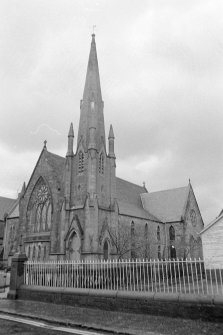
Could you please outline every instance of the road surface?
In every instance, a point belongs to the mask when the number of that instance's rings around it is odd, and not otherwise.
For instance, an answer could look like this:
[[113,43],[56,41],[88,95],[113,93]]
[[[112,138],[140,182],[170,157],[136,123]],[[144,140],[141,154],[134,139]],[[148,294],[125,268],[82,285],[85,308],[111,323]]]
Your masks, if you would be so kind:
[[99,332],[92,331],[88,331],[77,329],[49,324],[43,322],[35,321],[29,319],[21,318],[5,315],[0,315],[0,334],[9,335],[15,335],[13,334],[20,335],[56,335],[54,334],[61,335],[69,334],[82,335],[104,335],[103,333]]

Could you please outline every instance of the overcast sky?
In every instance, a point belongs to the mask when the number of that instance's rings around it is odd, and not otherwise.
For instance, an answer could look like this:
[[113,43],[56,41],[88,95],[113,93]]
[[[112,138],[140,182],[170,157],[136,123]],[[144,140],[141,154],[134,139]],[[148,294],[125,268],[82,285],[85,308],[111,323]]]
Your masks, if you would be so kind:
[[74,123],[75,135],[77,139],[80,100],[82,97],[91,40],[92,26],[96,25],[96,40],[105,116],[106,134],[112,122],[114,129],[118,176],[142,185],[145,180],[148,191],[154,191],[185,186],[190,178],[205,224],[218,215],[223,206],[223,11],[223,0],[105,0],[101,1],[67,0],[0,0],[0,7],[0,147],[0,196],[16,197],[22,186],[23,181],[28,182],[43,146],[43,141],[47,139],[47,147],[49,151],[65,156],[70,122]]

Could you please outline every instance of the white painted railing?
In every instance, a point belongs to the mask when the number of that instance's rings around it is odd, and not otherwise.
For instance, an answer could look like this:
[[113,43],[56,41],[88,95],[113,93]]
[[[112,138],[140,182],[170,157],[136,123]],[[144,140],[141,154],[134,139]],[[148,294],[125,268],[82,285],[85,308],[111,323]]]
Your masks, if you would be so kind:
[[210,295],[223,295],[223,269],[217,269],[210,270],[206,269],[202,260],[191,259],[183,260],[178,259],[176,260],[123,260],[101,261],[82,261],[78,262],[72,261],[53,261],[43,262],[29,261],[25,263],[25,284],[46,287],[71,288],[116,290],[174,293]]

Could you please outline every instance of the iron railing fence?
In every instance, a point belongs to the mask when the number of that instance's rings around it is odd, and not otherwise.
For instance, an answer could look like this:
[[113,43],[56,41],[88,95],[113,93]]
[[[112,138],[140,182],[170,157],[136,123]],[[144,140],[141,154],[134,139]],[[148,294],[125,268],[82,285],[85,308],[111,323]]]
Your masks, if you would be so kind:
[[94,289],[101,289],[121,291],[160,292],[169,293],[198,294],[205,295],[223,295],[223,269],[217,269],[210,270],[205,268],[204,261],[200,259],[195,259],[157,260],[137,260],[81,261],[48,261],[44,262],[28,261],[25,264],[25,284],[46,287],[71,288]]

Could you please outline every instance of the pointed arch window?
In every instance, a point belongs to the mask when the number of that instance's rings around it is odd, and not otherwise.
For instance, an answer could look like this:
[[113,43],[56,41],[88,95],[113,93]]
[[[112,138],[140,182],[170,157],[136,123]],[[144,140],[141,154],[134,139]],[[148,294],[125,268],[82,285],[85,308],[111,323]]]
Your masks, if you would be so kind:
[[136,257],[135,242],[135,225],[133,220],[131,223],[131,259],[135,259]]
[[33,252],[32,259],[35,260],[36,254],[36,249],[34,245],[33,250]]
[[99,159],[99,172],[100,174],[104,174],[104,153],[101,153]]
[[145,230],[144,234],[145,242],[144,241],[145,245],[145,258],[148,258],[149,251],[149,247],[148,234],[148,223],[146,223],[145,226]]
[[160,236],[160,226],[158,226],[157,229],[157,241],[160,241],[161,237]]
[[51,203],[49,203],[47,211],[46,227],[46,230],[50,230],[51,228],[51,219],[52,211],[52,207]]
[[175,230],[173,226],[171,225],[169,229],[169,235],[170,241],[175,241]]
[[159,244],[158,249],[158,260],[161,260],[161,248]]
[[42,204],[39,204],[36,211],[36,220],[35,220],[36,222],[35,229],[36,227],[35,231],[38,232],[40,231],[41,219],[42,208]]
[[33,191],[29,201],[29,203],[27,211],[27,220],[29,228],[28,230],[30,231],[37,232],[41,232],[50,230],[51,226],[52,214],[52,202],[50,192],[48,187],[44,181],[42,177],[41,177],[36,184]]
[[47,256],[47,253],[46,244],[43,249],[43,260],[46,260]]
[[39,261],[41,258],[41,247],[39,244],[38,249],[37,260]]
[[81,151],[79,151],[78,158],[79,162],[78,160],[78,173],[82,173],[84,170],[84,153]]

